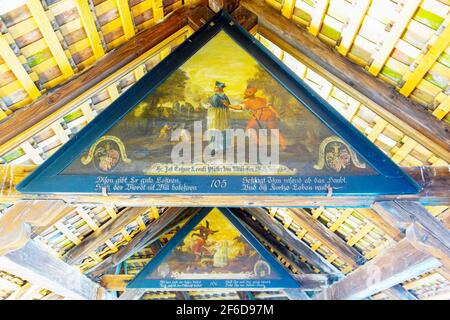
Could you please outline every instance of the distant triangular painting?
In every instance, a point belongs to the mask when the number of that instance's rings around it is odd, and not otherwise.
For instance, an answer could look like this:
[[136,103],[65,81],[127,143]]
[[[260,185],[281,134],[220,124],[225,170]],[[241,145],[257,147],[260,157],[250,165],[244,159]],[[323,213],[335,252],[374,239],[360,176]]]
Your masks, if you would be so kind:
[[19,191],[32,193],[183,194],[327,195],[331,190],[334,195],[361,194],[409,194],[418,192],[418,185],[326,102],[225,13],[221,12],[124,93],[110,106],[19,185]]
[[144,268],[129,284],[128,288],[167,289],[227,289],[271,289],[298,288],[299,284],[293,279],[289,273],[253,236],[228,209],[205,208],[190,220]]

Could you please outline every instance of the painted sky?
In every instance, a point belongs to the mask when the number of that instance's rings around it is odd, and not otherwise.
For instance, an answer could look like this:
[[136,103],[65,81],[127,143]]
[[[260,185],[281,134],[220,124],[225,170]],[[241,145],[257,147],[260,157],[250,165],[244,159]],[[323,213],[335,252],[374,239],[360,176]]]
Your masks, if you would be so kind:
[[247,85],[247,80],[255,74],[257,62],[244,50],[236,43],[222,30],[219,34],[212,39],[196,53],[180,68],[188,74],[189,79],[187,83],[188,91],[200,95],[204,101],[212,94],[215,81],[220,81],[226,84],[225,92],[231,98],[238,99],[242,99],[243,93]]

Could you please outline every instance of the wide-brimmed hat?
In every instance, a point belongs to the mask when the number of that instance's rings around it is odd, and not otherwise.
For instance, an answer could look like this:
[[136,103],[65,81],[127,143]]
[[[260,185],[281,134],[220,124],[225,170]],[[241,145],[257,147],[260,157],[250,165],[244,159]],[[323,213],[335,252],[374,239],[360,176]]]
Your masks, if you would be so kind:
[[225,84],[223,82],[217,81],[215,82],[215,86],[220,88],[223,89],[225,88]]

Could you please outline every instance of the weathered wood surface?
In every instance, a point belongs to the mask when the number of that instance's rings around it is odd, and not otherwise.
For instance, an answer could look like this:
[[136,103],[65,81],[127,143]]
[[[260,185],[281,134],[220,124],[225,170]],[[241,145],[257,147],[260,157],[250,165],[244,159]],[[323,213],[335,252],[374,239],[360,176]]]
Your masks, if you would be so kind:
[[[424,205],[450,205],[450,172],[448,167],[433,167],[423,166],[421,167],[406,167],[402,168],[424,188],[418,195],[365,196],[249,196],[200,195],[137,195],[121,196],[65,195],[41,195],[21,194],[11,187],[10,183],[14,185],[21,181],[13,179],[3,184],[7,186],[0,198],[0,202],[12,203],[24,200],[62,200],[68,203],[82,203],[100,205],[112,205],[134,207],[138,206],[145,207],[194,207],[210,206],[239,207],[292,207],[294,203],[296,207],[347,207],[351,206],[361,208],[371,206],[374,202],[399,200],[418,201]],[[23,173],[23,167],[18,165],[17,170]],[[12,170],[16,170],[16,166],[11,166]],[[27,168],[29,173],[32,169]],[[7,177],[15,176],[12,174]]]
[[[284,228],[282,224],[271,217],[264,209],[258,208],[248,208],[244,210],[252,215],[272,233],[277,237],[278,237],[298,255],[304,257],[307,261],[309,263],[320,270],[325,273],[335,273],[340,274],[339,270],[316,252],[314,251],[305,243],[288,230]],[[245,217],[237,210],[232,211],[241,219],[245,221]]]
[[84,275],[78,270],[64,262],[52,253],[43,245],[33,240],[26,243],[23,247],[0,257],[0,269],[4,270],[29,281],[33,284],[49,290],[68,299],[82,299],[93,300],[97,299],[97,294],[99,286]]
[[405,237],[404,232],[398,228],[392,225],[385,219],[380,215],[372,209],[361,208],[355,210],[358,212],[368,219],[376,226],[394,240],[399,241]]
[[387,289],[439,266],[440,262],[432,256],[416,249],[407,239],[404,239],[381,252],[373,259],[349,274],[343,279],[335,283],[313,298],[317,300],[343,300],[364,299],[374,294]]
[[107,222],[91,234],[78,245],[67,252],[63,257],[66,262],[70,264],[75,264],[79,262],[89,254],[89,253],[94,251],[107,240],[111,238],[115,235],[120,232],[120,230],[149,210],[148,208],[127,208],[115,219]]
[[146,246],[154,242],[181,223],[185,219],[186,219],[200,210],[197,208],[168,208],[158,219],[150,223],[146,229],[137,235],[128,243],[120,247],[118,252],[114,253],[88,271],[92,276],[97,277],[105,273],[109,269],[117,265],[135,253],[141,250]]
[[191,28],[195,31],[196,31],[207,22],[214,16],[214,13],[209,7],[205,6],[199,6],[191,10],[191,11],[188,17],[188,23]]
[[312,236],[316,238],[335,253],[349,265],[355,268],[364,263],[367,260],[357,250],[349,246],[344,240],[302,209],[288,209],[291,213],[290,217],[300,226],[306,229]]
[[324,70],[333,78],[344,84],[343,89],[354,95],[365,97],[365,102],[378,109],[382,116],[387,118],[395,124],[399,125],[408,134],[448,162],[450,162],[450,152],[448,147],[450,143],[450,127],[435,117],[418,104],[400,94],[391,86],[370,74],[337,52],[332,48],[307,32],[292,21],[284,17],[276,10],[263,0],[241,0],[240,4],[258,16],[258,32],[294,56],[301,58],[305,62],[311,64],[313,68],[319,67]]
[[8,208],[4,215],[0,217],[0,256],[24,246],[30,239],[32,237],[33,229],[39,227],[46,228],[53,224],[55,221],[74,209],[74,208],[68,206],[61,201],[21,201]]
[[373,205],[373,209],[389,223],[406,233],[406,237],[417,249],[434,256],[439,259],[445,269],[450,271],[450,232],[443,223],[434,217],[423,207],[418,202],[400,201],[389,201],[385,202],[377,202]]
[[41,128],[35,125],[57,111],[92,87],[98,84],[103,80],[157,45],[162,41],[182,28],[187,25],[187,19],[189,11],[188,7],[182,6],[171,13],[161,22],[149,28],[144,30],[115,50],[107,54],[94,65],[65,84],[44,95],[37,100],[6,118],[0,124],[0,155],[16,146],[13,141],[21,142],[18,138],[25,132],[29,134],[38,132]]
[[248,31],[249,31],[257,25],[257,23],[258,19],[256,15],[242,6],[240,6],[235,10],[233,11],[231,15],[242,27]]

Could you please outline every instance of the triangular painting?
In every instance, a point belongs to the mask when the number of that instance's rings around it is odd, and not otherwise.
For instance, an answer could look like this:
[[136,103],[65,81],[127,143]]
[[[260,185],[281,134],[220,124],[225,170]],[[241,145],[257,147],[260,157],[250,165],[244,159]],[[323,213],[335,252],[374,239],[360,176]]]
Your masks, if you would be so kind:
[[129,288],[166,289],[235,289],[250,290],[298,288],[299,284],[293,279],[289,273],[256,239],[239,221],[228,209],[204,208],[189,221],[144,268],[128,285]]
[[333,195],[413,194],[419,192],[419,186],[382,152],[317,94],[224,12],[220,12],[121,96],[18,186],[19,191],[30,193],[177,194],[327,195],[332,191]]

